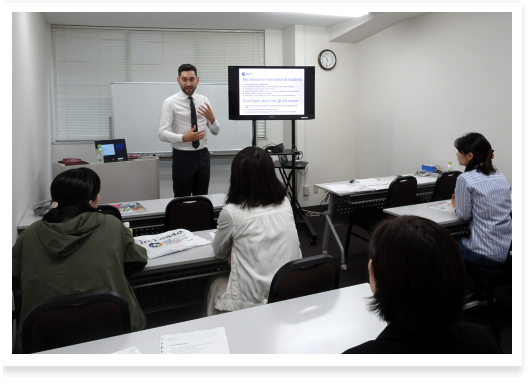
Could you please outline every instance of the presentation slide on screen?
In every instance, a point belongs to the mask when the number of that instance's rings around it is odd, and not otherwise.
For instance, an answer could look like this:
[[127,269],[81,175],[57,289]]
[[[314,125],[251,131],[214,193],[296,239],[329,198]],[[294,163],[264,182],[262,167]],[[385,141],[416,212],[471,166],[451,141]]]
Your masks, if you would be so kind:
[[304,115],[304,69],[245,69],[241,68],[239,76],[240,110],[240,115]]
[[101,147],[104,156],[111,156],[115,155],[115,149],[113,144],[105,144],[101,146]]

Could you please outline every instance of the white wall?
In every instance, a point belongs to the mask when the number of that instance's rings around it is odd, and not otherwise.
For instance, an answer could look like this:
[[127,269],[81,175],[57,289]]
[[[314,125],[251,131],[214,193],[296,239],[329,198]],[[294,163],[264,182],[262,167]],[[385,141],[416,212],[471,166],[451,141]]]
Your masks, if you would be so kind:
[[50,108],[49,103],[51,94],[49,82],[50,78],[51,55],[50,30],[49,25],[45,22],[41,13],[13,13],[12,26],[12,83],[13,87],[12,106],[12,200],[12,242],[14,243],[17,237],[16,226],[26,211],[39,201],[49,198],[49,187],[51,183],[50,145],[51,141],[50,118]]
[[356,44],[355,62],[351,69],[355,76],[355,101],[352,105],[355,113],[355,145],[354,149],[355,177],[368,177],[411,172],[421,168],[422,163],[440,164],[445,167],[450,160],[458,168],[453,141],[467,132],[481,132],[490,142],[495,152],[494,164],[511,180],[511,84],[511,15],[507,13],[431,13],[402,22]]
[[[265,66],[283,66],[283,54],[282,50],[283,46],[283,34],[282,30],[265,30]],[[283,142],[283,121],[266,121],[266,127],[267,139],[262,141],[258,140],[257,146],[262,147],[268,144],[277,144]]]
[[[327,28],[307,26],[297,26],[294,32],[297,36],[291,39],[296,47],[284,48],[283,52],[295,53],[295,64],[289,63],[287,65],[308,66],[315,66],[316,108],[315,120],[297,121],[297,147],[304,152],[303,159],[309,162],[307,174],[305,178],[310,190],[310,196],[303,196],[302,188],[303,180],[299,174],[298,198],[301,206],[311,206],[320,204],[324,196],[322,190],[317,194],[313,194],[313,184],[345,180],[353,177],[354,167],[354,124],[351,116],[354,99],[354,74],[353,69],[355,48],[353,44],[329,42]],[[337,55],[337,64],[331,71],[324,71],[318,64],[318,54],[325,49],[330,49]],[[289,120],[288,128],[285,132],[284,144],[290,146],[291,133]]]

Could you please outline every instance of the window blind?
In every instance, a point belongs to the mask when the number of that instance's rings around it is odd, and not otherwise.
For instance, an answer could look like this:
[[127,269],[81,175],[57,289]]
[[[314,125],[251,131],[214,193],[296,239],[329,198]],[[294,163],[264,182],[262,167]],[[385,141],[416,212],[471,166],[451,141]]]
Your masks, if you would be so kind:
[[[215,31],[159,30],[112,28],[95,28],[64,26],[52,26],[52,45],[55,141],[75,141],[92,140],[109,138],[109,119],[112,115],[110,84],[114,82],[176,82],[179,66],[184,63],[196,65],[201,84],[227,84],[227,66],[234,65],[264,66],[264,31]],[[266,137],[265,121],[258,121],[258,137],[262,138]]]

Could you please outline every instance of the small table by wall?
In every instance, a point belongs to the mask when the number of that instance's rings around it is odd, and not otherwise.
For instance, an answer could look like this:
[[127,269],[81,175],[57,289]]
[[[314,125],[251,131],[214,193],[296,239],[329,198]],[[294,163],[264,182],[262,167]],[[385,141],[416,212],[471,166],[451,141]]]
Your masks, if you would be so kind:
[[101,183],[101,202],[107,204],[134,200],[135,199],[158,199],[160,196],[159,161],[158,157],[150,156],[145,156],[140,159],[100,164],[93,164],[66,166],[61,163],[52,162],[52,175],[54,179],[58,174],[71,169],[77,169],[83,167],[93,170],[100,177]]

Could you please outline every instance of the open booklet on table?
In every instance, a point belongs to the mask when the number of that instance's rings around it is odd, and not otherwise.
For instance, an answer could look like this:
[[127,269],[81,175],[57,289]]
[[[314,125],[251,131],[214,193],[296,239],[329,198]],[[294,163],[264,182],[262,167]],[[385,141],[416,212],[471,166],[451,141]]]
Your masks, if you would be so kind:
[[119,209],[120,213],[125,214],[143,212],[147,212],[148,210],[138,202],[127,202],[129,203],[125,203],[113,204],[111,205]]

